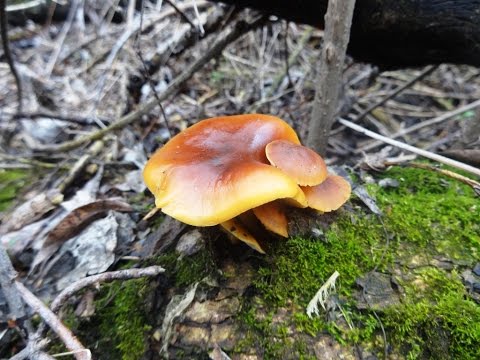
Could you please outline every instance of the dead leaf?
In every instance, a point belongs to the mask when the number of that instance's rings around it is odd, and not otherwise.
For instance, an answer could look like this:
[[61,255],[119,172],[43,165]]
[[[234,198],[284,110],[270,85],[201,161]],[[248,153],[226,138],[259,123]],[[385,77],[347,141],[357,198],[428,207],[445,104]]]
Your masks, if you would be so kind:
[[111,199],[99,200],[75,209],[69,213],[66,217],[64,217],[56,227],[50,231],[44,244],[44,246],[49,246],[55,243],[62,243],[77,234],[94,220],[108,211],[113,210],[120,212],[129,212],[134,211],[130,205],[119,200]]
[[116,219],[114,212],[110,212],[107,217],[95,221],[78,235],[61,244],[54,244],[42,248],[35,258],[30,274],[34,282],[39,286],[48,283],[56,282],[56,286],[57,290],[61,290],[73,282],[89,275],[105,272],[115,259],[114,251],[117,245],[117,236],[119,225]]

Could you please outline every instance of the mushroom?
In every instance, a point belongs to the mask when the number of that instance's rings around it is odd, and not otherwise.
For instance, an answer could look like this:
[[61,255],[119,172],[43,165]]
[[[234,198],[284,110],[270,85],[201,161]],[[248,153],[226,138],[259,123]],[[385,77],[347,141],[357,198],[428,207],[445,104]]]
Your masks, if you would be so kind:
[[271,164],[287,173],[290,176],[300,185],[307,199],[308,207],[315,209],[322,212],[329,212],[337,209],[347,201],[350,196],[351,190],[350,183],[340,176],[328,174],[326,165],[322,157],[312,150],[299,144],[284,140],[276,140],[266,145],[266,155]]
[[275,140],[268,144],[265,149],[267,158],[272,165],[279,168],[290,176],[300,185],[307,186],[311,186],[319,184],[325,180],[327,176],[327,169],[324,161],[321,156],[310,149],[294,142],[283,140]]
[[286,206],[305,207],[309,206],[323,212],[338,209],[350,196],[350,185],[341,177],[329,174],[322,158],[312,150],[302,146],[294,130],[285,122],[277,117],[258,114],[248,114],[213,118],[201,121],[175,136],[149,159],[143,172],[145,183],[155,197],[155,205],[165,213],[185,223],[196,226],[207,226],[220,225],[229,233],[258,251],[265,253],[257,238],[265,229],[284,237],[288,237]]
[[305,196],[295,180],[283,171],[268,164],[265,152],[265,146],[275,140],[284,139],[296,144],[300,143],[295,131],[281,119],[271,116],[254,114],[213,118],[201,121],[178,134],[154,154],[147,163],[143,173],[146,185],[154,195],[156,206],[165,213],[185,223],[196,226],[212,226],[226,222],[247,211],[278,199],[288,199],[300,206],[306,207]]
[[288,222],[287,217],[285,211],[285,206],[279,200],[267,203],[253,209],[252,210],[257,219],[264,225],[266,229],[283,237],[288,237]]
[[351,192],[351,187],[348,181],[341,177],[341,176],[329,174],[325,181],[315,186],[302,186],[302,189],[308,201],[308,206],[322,212],[328,212],[336,210],[346,202],[350,196]]

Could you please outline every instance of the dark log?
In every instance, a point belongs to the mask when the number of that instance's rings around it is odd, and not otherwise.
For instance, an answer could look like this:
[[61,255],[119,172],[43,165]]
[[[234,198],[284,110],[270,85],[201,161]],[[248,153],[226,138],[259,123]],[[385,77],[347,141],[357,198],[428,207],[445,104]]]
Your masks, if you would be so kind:
[[[348,52],[356,61],[372,63],[383,69],[400,68],[445,63],[464,64],[480,66],[480,0],[360,0],[356,4]],[[313,25],[322,28],[328,0],[212,0],[242,7],[250,7],[295,22]]]

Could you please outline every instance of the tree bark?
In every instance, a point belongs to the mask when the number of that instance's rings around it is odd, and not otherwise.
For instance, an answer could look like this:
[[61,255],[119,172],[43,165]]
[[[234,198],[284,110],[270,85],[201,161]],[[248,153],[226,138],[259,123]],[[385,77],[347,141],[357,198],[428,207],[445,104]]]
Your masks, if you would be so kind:
[[[356,61],[372,63],[383,69],[388,69],[421,66],[429,64],[450,63],[480,66],[480,0],[363,0],[356,3],[348,52]],[[241,7],[250,7],[295,22],[309,24],[323,29],[328,0],[211,0],[218,2],[223,2]]]

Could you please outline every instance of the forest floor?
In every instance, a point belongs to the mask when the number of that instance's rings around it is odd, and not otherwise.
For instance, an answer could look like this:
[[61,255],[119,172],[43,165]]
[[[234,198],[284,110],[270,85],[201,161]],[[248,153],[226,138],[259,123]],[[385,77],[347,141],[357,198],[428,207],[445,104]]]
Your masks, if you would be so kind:
[[[330,214],[292,211],[289,226],[290,239],[270,239],[265,256],[242,244],[233,244],[219,228],[191,228],[159,213],[146,221],[144,217],[155,205],[143,182],[142,170],[148,157],[173,135],[204,118],[247,113],[273,114],[287,121],[305,140],[311,110],[322,31],[274,19],[238,36],[188,76],[189,66],[208,56],[217,40],[239,28],[236,24],[259,16],[197,0],[198,16],[192,2],[178,2],[183,15],[168,5],[147,4],[140,22],[140,12],[132,9],[116,13],[108,4],[86,1],[64,21],[30,22],[9,28],[12,50],[22,80],[24,108],[18,113],[15,81],[4,62],[0,67],[0,137],[0,236],[23,283],[47,304],[70,284],[87,276],[114,270],[160,266],[166,271],[156,277],[100,283],[71,296],[57,314],[97,359],[377,359],[480,359],[480,190],[474,183],[479,177],[434,163],[368,138],[336,123],[332,129],[326,161],[332,170],[348,179],[352,185],[352,197],[343,208]],[[385,72],[349,59],[344,74],[339,115],[385,136],[480,167],[480,106],[467,106],[480,98],[480,71],[473,67],[448,65]],[[6,301],[0,295],[0,358],[8,358],[21,350],[27,341],[17,326],[6,326]],[[317,315],[307,316],[306,307],[317,292],[337,272],[338,276]],[[53,355],[67,350],[53,333],[45,334],[51,341],[45,351]],[[363,111],[411,81],[411,85],[367,114]],[[449,170],[474,180],[468,184],[437,170]]]

